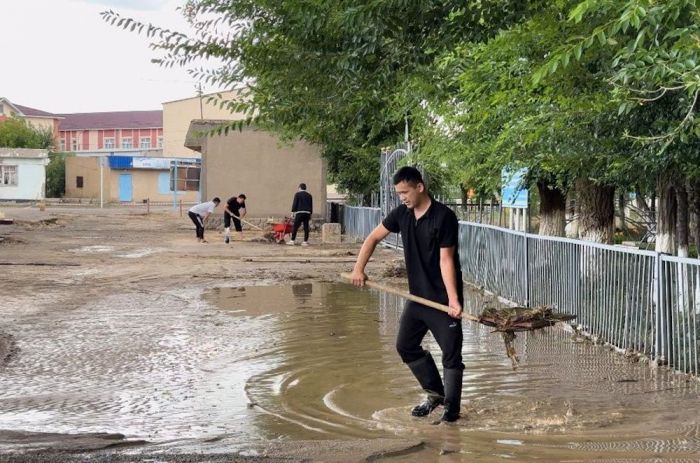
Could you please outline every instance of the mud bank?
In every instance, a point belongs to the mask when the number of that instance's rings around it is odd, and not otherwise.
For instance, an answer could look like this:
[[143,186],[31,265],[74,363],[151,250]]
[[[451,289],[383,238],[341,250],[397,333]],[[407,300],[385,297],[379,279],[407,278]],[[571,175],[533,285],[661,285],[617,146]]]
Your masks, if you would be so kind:
[[394,439],[303,441],[269,442],[246,446],[246,450],[241,450],[241,444],[234,439],[232,443],[224,436],[204,441],[194,440],[160,444],[131,440],[120,434],[61,434],[0,431],[0,445],[12,445],[18,450],[0,455],[0,463],[65,463],[79,461],[89,461],[93,463],[129,463],[137,461],[146,461],[168,463],[219,463],[238,462],[242,463],[313,462],[345,463],[371,461],[387,457],[398,457],[409,454],[424,447],[421,441]]

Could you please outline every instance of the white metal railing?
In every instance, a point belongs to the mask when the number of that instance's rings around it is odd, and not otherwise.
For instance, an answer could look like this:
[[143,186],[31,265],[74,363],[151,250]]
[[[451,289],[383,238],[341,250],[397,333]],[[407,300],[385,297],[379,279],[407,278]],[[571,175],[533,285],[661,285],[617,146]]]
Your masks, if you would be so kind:
[[[532,307],[544,304],[554,305],[560,311],[577,315],[573,323],[593,337],[626,351],[641,353],[680,372],[700,375],[700,260],[675,257],[648,251],[564,238],[533,235],[492,226],[461,221],[459,225],[459,251],[464,279],[518,304]],[[380,209],[345,206],[344,212],[345,233],[363,238],[381,221]]]

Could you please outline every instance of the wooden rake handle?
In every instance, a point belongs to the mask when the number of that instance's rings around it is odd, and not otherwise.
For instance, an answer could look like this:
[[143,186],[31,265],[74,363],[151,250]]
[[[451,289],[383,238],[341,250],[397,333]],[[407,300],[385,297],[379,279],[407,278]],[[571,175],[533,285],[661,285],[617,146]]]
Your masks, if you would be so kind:
[[248,225],[260,231],[263,231],[263,229],[253,224],[239,216],[238,216],[231,214],[231,217],[235,218]]
[[[448,313],[451,307],[411,294],[406,291],[369,280],[365,280],[365,285],[371,288],[397,295],[405,299]],[[468,320],[476,322],[480,322],[479,318],[473,315],[469,314],[463,312],[461,316],[462,319]],[[341,273],[341,277],[352,282],[352,275],[349,273]]]

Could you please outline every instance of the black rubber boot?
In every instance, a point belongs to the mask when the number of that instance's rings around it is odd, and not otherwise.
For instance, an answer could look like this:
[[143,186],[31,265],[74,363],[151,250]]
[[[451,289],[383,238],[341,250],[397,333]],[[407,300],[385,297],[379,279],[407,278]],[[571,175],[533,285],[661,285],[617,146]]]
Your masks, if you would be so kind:
[[440,421],[447,422],[455,422],[460,416],[460,407],[463,378],[463,369],[450,369],[444,368],[445,388],[444,412]]
[[428,394],[425,401],[413,408],[411,414],[414,416],[421,417],[429,415],[434,409],[444,403],[444,389],[440,375],[436,365],[430,353],[425,350],[425,356],[407,364],[421,386]]

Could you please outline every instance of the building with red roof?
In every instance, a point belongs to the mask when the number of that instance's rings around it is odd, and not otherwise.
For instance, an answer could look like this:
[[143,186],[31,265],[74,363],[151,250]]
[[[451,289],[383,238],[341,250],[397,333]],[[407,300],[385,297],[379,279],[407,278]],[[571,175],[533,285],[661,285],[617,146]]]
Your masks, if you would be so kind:
[[101,155],[162,156],[163,138],[163,113],[161,109],[151,111],[127,111],[61,114],[62,119],[59,128],[59,150],[73,152],[80,156]]

